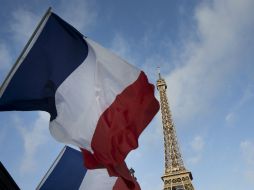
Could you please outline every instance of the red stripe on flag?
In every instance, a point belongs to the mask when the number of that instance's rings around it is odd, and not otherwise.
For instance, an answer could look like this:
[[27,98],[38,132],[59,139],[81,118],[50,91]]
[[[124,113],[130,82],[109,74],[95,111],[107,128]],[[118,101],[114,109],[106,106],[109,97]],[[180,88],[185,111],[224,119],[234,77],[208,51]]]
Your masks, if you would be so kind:
[[[147,125],[148,125],[159,109],[159,103],[154,96],[154,86],[148,82],[148,80],[144,72],[141,72],[137,80],[126,88],[122,93],[118,95],[114,101],[104,112],[100,117],[92,139],[91,146],[93,150],[93,154],[82,149],[86,161],[85,163],[86,167],[90,169],[98,167],[102,165],[107,168],[110,175],[123,177],[125,180],[129,181],[130,179],[125,166],[124,160],[130,151],[138,147],[138,138]],[[131,186],[133,187],[133,182]]]

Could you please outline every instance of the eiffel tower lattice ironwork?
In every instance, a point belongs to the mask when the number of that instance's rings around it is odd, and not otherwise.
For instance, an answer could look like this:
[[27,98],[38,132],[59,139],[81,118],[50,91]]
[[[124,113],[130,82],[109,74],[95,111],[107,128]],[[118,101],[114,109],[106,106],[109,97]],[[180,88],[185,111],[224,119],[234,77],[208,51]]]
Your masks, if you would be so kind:
[[165,157],[165,173],[162,177],[164,184],[164,190],[194,190],[191,180],[193,179],[191,172],[186,169],[184,165],[179,146],[174,125],[169,107],[166,91],[167,87],[165,80],[161,76],[159,71],[159,78],[157,81],[157,88],[159,92],[160,96],[161,112],[162,116],[163,130],[164,135]]

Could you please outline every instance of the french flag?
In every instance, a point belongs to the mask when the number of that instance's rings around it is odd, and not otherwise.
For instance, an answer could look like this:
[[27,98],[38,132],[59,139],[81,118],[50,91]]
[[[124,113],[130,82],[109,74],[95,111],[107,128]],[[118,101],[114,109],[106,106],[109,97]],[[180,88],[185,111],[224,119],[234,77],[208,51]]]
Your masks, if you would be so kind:
[[109,177],[106,169],[102,169],[88,170],[83,167],[83,158],[81,152],[68,146],[65,146],[60,153],[43,178],[39,184],[36,188],[36,190],[55,190],[59,189],[64,190],[101,190],[110,189],[119,190],[123,190],[127,189],[124,183],[118,183],[118,177]]
[[47,111],[50,115],[50,119],[49,128],[52,135],[55,139],[66,144],[71,144],[80,147],[84,157],[86,168],[90,169],[105,168],[110,176],[119,176],[127,185],[129,189],[134,189],[136,186],[131,177],[128,169],[124,161],[128,153],[132,150],[138,147],[138,137],[159,110],[159,104],[154,95],[154,86],[150,84],[144,72],[136,68],[90,39],[85,37],[78,31],[55,14],[49,10],[45,15],[15,64],[8,75],[0,89],[0,111],[22,110],[20,111],[38,110]]

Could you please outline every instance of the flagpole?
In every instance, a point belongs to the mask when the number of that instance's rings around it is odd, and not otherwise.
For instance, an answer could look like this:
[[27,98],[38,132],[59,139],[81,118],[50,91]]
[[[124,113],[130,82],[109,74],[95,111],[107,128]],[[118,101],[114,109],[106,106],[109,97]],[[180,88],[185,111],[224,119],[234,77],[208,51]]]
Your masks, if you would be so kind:
[[34,31],[23,49],[21,53],[17,59],[15,63],[9,72],[7,76],[4,81],[0,87],[0,99],[4,92],[4,91],[6,88],[12,77],[18,68],[20,64],[26,56],[28,52],[31,48],[31,47],[36,39],[34,38],[37,37],[38,37],[38,32],[42,30],[42,26],[44,26],[45,22],[49,17],[51,13],[52,8],[50,6],[42,18]]
[[51,165],[49,169],[43,177],[42,179],[36,188],[36,190],[39,190],[43,184],[49,176],[50,174],[53,170],[63,155],[67,147],[66,145],[65,145],[60,152],[57,157]]

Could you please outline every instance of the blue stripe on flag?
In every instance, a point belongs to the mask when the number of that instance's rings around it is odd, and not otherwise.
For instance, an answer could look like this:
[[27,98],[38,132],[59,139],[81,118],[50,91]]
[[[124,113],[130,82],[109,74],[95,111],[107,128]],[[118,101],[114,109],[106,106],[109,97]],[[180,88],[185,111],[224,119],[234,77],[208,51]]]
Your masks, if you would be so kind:
[[82,182],[87,170],[86,169],[83,164],[83,158],[81,152],[67,146],[63,154],[58,161],[54,166],[55,166],[43,182],[38,189],[39,190],[55,190],[59,189],[64,190],[78,190]]
[[55,14],[52,12],[41,33],[26,57],[17,70],[5,90],[0,100],[0,111],[21,110],[19,111],[40,110],[49,112],[51,116],[51,121],[57,116],[55,105],[55,94],[56,90],[65,79],[84,61],[88,54],[88,47],[84,39],[82,34]]

